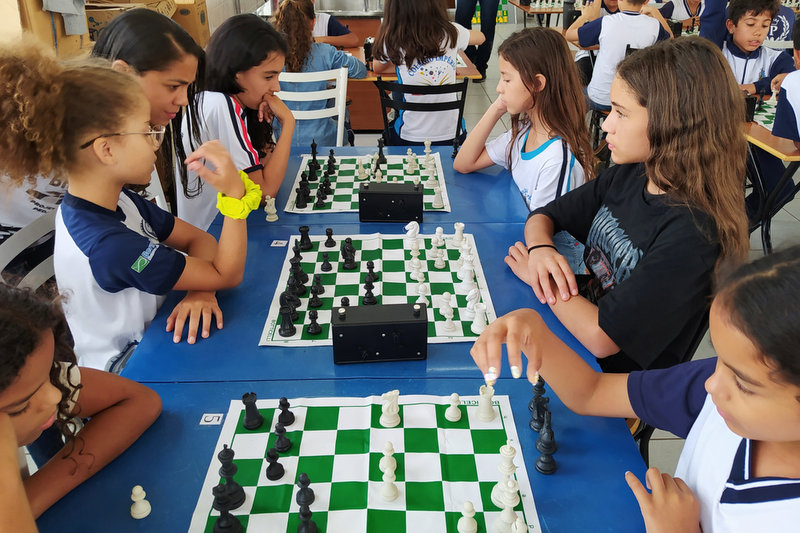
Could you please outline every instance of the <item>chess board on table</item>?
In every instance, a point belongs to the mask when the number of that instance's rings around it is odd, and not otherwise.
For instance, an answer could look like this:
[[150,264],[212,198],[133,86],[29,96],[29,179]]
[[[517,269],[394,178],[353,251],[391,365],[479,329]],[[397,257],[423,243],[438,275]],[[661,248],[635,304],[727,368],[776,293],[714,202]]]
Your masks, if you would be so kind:
[[776,107],[777,103],[775,98],[771,98],[770,100],[765,100],[761,102],[757,103],[754,115],[754,121],[767,129],[771,132],[772,130],[776,112]]
[[[286,289],[290,271],[290,259],[294,254],[289,247],[282,269],[259,344],[263,346],[295,346],[332,345],[330,334],[332,309],[340,304],[342,296],[348,296],[351,306],[361,305],[365,290],[364,286],[368,272],[366,262],[372,260],[379,278],[374,284],[373,292],[378,304],[415,303],[418,298],[418,281],[412,278],[408,264],[411,259],[411,242],[404,234],[392,235],[376,233],[367,235],[333,235],[337,246],[330,248],[324,246],[325,236],[311,235],[312,250],[301,253],[303,271],[309,275],[309,288],[315,274],[320,274],[325,292],[319,296],[324,305],[318,308],[318,322],[322,327],[322,332],[311,336],[307,331],[310,290],[300,298],[301,302],[297,309],[299,317],[295,322],[296,334],[291,337],[280,337],[279,295]],[[419,234],[420,259],[428,288],[428,343],[473,341],[479,336],[471,332],[471,321],[460,316],[467,305],[466,292],[460,289],[457,262],[460,255],[459,247],[453,243],[453,234],[444,234],[446,257],[445,269],[436,269],[433,260],[425,258],[431,248],[433,235]],[[481,265],[473,235],[464,232],[463,236],[471,246],[475,278],[480,294],[480,301],[486,305],[487,322],[493,321],[496,317],[488,287]],[[351,237],[356,251],[357,270],[343,270],[340,248],[346,237]],[[440,298],[444,292],[450,292],[455,330],[447,331],[443,328],[445,317],[439,312]],[[333,268],[330,272],[322,272],[322,253],[327,251]],[[290,246],[300,236],[292,235],[289,241]]]
[[[289,399],[296,421],[285,429],[293,447],[278,459],[285,469],[284,477],[274,482],[266,478],[266,452],[277,440],[273,430],[279,413],[277,400],[259,400],[256,404],[264,418],[263,426],[250,432],[243,427],[244,407],[240,400],[232,400],[216,448],[210,455],[210,464],[190,525],[189,533],[211,532],[218,513],[212,509],[212,487],[219,482],[217,453],[226,445],[233,449],[238,470],[234,480],[245,488],[246,499],[243,505],[232,512],[250,532],[293,533],[297,531],[299,505],[295,501],[297,476],[303,472],[309,476],[315,499],[310,508],[321,533],[437,533],[454,532],[465,501],[473,503],[480,532],[488,532],[502,511],[491,502],[491,490],[499,479],[500,447],[508,441],[517,451],[514,458],[520,501],[514,510],[526,521],[529,533],[541,533],[541,529],[508,398],[496,394],[492,400],[498,416],[491,422],[477,421],[478,396],[462,396],[459,408],[463,414],[458,422],[448,422],[443,414],[449,405],[448,397],[421,395],[401,395],[399,401],[401,424],[393,429],[380,426],[381,396]],[[399,497],[390,503],[379,496],[383,476],[378,466],[387,441],[392,442],[397,466],[395,473]]]
[[[361,183],[375,180],[359,180],[357,171],[359,158],[363,161],[364,168],[369,176],[372,166],[371,156],[336,156],[336,173],[329,177],[333,193],[327,197],[324,207],[315,207],[316,192],[322,180],[322,174],[327,167],[327,155],[319,154],[317,159],[322,168],[318,173],[318,180],[309,183],[312,199],[304,209],[296,206],[297,194],[302,172],[308,171],[308,165],[313,156],[304,154],[284,210],[289,213],[329,212],[357,212],[359,208],[359,188]],[[420,178],[420,182],[425,185],[423,199],[423,210],[430,211],[451,212],[451,207],[447,193],[443,169],[439,152],[431,153],[435,163],[436,180],[441,190],[443,208],[433,208],[434,192],[433,187],[427,186],[428,178],[422,167],[425,155],[417,154],[419,165],[415,172],[407,172],[407,155],[386,155],[387,165],[381,165],[384,182],[413,183],[416,176]]]

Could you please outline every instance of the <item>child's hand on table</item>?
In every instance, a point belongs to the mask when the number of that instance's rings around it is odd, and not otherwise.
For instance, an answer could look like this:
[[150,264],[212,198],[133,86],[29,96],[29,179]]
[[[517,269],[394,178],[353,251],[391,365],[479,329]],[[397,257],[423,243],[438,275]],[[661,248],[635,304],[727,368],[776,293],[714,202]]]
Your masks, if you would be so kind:
[[650,468],[646,473],[645,478],[647,486],[652,492],[647,491],[633,473],[626,471],[625,478],[639,504],[644,520],[647,533],[668,533],[676,531],[687,533],[697,533],[701,531],[699,523],[700,507],[697,498],[683,480],[660,472],[655,468]]
[[217,328],[222,330],[223,324],[223,315],[213,291],[189,291],[186,295],[175,307],[167,319],[166,332],[174,331],[173,342],[180,343],[184,326],[188,316],[189,322],[187,337],[187,343],[195,344],[199,325],[202,318],[202,328],[201,335],[203,339],[209,337],[212,319],[212,313],[216,320]]
[[529,253],[525,243],[517,242],[514,246],[510,247],[505,262],[512,270],[517,277],[532,287],[536,296],[541,303],[555,304],[556,300],[555,292],[559,292],[563,301],[568,301],[571,295],[577,295],[577,282],[575,276],[566,259],[554,249],[549,247],[536,248]]

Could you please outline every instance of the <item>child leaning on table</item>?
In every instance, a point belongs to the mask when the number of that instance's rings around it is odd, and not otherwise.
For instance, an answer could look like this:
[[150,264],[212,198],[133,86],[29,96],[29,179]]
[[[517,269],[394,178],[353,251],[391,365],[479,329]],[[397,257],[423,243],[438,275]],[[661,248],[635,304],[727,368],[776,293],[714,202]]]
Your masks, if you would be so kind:
[[[547,28],[530,28],[513,34],[501,44],[498,50],[500,77],[497,88],[498,97],[467,137],[454,161],[454,169],[459,172],[472,172],[496,164],[509,169],[528,207],[531,211],[576,188],[593,177],[593,156],[584,119],[585,111],[578,74],[567,43],[559,33]],[[574,272],[583,273],[583,245],[565,231],[554,236],[554,242],[560,253],[565,256]],[[507,112],[511,115],[512,128],[492,141],[486,142],[493,128]]]
[[796,303],[800,295],[800,246],[743,265],[720,280],[710,313],[710,334],[718,357],[694,361],[663,370],[640,371],[629,374],[601,374],[591,369],[588,364],[553,334],[534,310],[517,310],[494,321],[475,343],[471,354],[484,375],[501,366],[501,344],[506,343],[511,367],[518,376],[522,365],[520,351],[527,356],[527,378],[534,383],[538,371],[568,408],[586,416],[639,417],[645,422],[686,439],[674,477],[650,467],[646,475],[647,491],[630,471],[624,475],[640,506],[648,533],[662,532],[747,533],[754,531],[795,531],[800,520],[800,333],[797,327]]
[[[54,457],[23,481],[28,500],[18,497],[21,508],[9,514],[3,512],[3,531],[8,525],[7,520],[26,516],[24,508],[28,502],[33,516],[37,517],[70,491],[96,473],[130,446],[157,418],[161,409],[161,401],[156,393],[143,385],[110,373],[77,366],[76,358],[71,346],[69,331],[58,302],[45,301],[35,296],[33,292],[0,284],[0,431],[4,443],[10,436],[19,447],[31,444],[46,430],[55,425],[67,442]],[[2,451],[2,492],[18,483],[20,466],[7,460],[9,451],[6,446]],[[72,419],[76,418],[89,419],[78,431]],[[21,531],[12,527],[9,531]]]
[[[219,191],[218,207],[225,217],[219,242],[205,232],[177,218],[127,189],[126,185],[148,185],[165,128],[151,124],[150,104],[136,78],[112,69],[101,59],[60,63],[51,52],[27,38],[21,43],[0,47],[0,102],[0,123],[6,124],[0,135],[5,157],[0,158],[0,172],[16,178],[18,184],[50,171],[68,180],[68,190],[56,215],[54,265],[59,290],[67,290],[64,308],[82,365],[119,372],[171,289],[212,291],[235,286],[242,280],[246,251],[246,215],[259,205],[261,190],[237,170],[220,142],[207,142],[186,158],[186,165]],[[210,316],[203,316],[203,321],[210,324]]]
[[619,12],[611,15],[601,16],[601,3],[596,1],[585,5],[580,16],[572,24],[565,34],[567,40],[582,48],[599,46],[591,80],[586,88],[588,103],[591,108],[610,111],[609,91],[618,64],[625,58],[627,45],[636,50],[644,48],[664,39],[671,37],[671,30],[657,9],[646,5],[649,0],[619,0],[618,5]]

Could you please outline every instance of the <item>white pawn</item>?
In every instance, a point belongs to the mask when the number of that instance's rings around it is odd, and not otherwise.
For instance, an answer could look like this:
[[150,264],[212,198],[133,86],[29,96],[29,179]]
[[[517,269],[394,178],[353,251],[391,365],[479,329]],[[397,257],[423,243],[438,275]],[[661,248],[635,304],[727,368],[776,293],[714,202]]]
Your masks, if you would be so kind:
[[382,477],[383,483],[380,489],[380,495],[384,501],[389,502],[396,500],[399,494],[397,487],[394,483],[396,478],[393,468],[387,468]]
[[459,269],[463,264],[464,259],[466,256],[471,254],[471,246],[466,238],[464,238],[461,244],[460,249],[460,254],[456,264]]
[[151,504],[145,499],[146,493],[140,485],[135,485],[132,490],[131,499],[134,502],[131,506],[130,510],[131,516],[135,519],[142,519],[148,516],[151,511]]
[[473,320],[475,316],[475,305],[480,299],[480,293],[478,288],[470,290],[466,297],[467,304],[465,309],[460,312],[461,317],[467,320]]
[[435,230],[435,235],[439,244],[439,246],[444,246],[444,230],[441,226],[437,226]]
[[382,183],[383,181],[383,176],[381,171],[380,168],[377,168],[375,172],[375,182],[378,183]]
[[396,427],[400,423],[399,408],[398,404],[399,398],[399,390],[396,389],[382,394],[381,398],[383,402],[381,410],[383,411],[379,421],[382,426],[388,428]]
[[393,457],[394,453],[394,449],[392,443],[389,441],[387,441],[383,452],[383,456],[379,462],[379,468],[381,472],[385,472],[389,468],[394,472],[396,468],[397,463],[395,458]]
[[494,388],[489,385],[482,385],[479,390],[480,395],[479,404],[476,413],[478,420],[485,422],[490,422],[495,419],[496,414],[492,402],[494,392]]
[[366,171],[363,164],[363,161],[360,157],[358,160],[358,165],[357,172],[359,181],[360,180],[364,180],[368,178]]
[[434,196],[432,204],[432,208],[439,209],[444,208],[443,198],[442,197],[441,189],[438,185],[434,187]]
[[[419,223],[412,220],[403,228],[406,230],[406,238],[409,239],[416,240],[417,236],[419,233]],[[418,244],[417,247],[418,250]]]
[[[420,183],[420,176],[417,174],[415,174],[413,179],[413,183],[416,185],[419,185]],[[415,171],[409,171],[413,173]]]
[[428,288],[423,282],[419,282],[417,289],[417,292],[419,296],[415,303],[429,305],[429,302],[426,296],[428,292]]
[[449,399],[450,405],[445,412],[445,417],[447,421],[454,422],[458,422],[461,418],[461,410],[459,409],[460,399],[458,393],[452,393]]
[[441,270],[446,267],[445,255],[445,251],[437,248],[436,251],[436,256],[434,264],[434,268]]
[[473,333],[479,335],[486,329],[487,325],[486,308],[485,304],[479,302],[474,305],[475,312],[475,316],[473,320],[470,328]]
[[410,162],[413,152],[412,148],[408,148],[406,153],[407,157],[407,163]]
[[452,241],[454,245],[460,246],[462,242],[463,238],[463,234],[465,226],[465,224],[461,222],[455,222],[454,225],[455,232]]
[[469,501],[465,501],[461,514],[462,516],[457,523],[457,533],[476,533],[478,530],[478,526],[477,522],[474,518],[475,512],[473,504]]
[[455,324],[453,321],[454,312],[452,307],[448,305],[447,307],[443,307],[440,311],[445,318],[445,322],[443,323],[442,328],[446,331],[454,331],[456,328]]
[[431,151],[431,141],[430,139],[426,139],[424,142],[424,153],[427,155],[425,156],[430,155]]
[[268,194],[265,198],[265,204],[266,222],[274,222],[278,220],[277,211],[275,204],[276,199],[271,197]]

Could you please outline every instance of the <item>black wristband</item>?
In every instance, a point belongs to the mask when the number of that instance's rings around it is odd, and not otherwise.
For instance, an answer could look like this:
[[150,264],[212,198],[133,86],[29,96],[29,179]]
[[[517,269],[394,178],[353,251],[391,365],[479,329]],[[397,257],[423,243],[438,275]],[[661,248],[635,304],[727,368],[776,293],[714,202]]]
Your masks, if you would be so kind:
[[557,251],[557,249],[555,245],[549,244],[537,244],[539,245],[534,245],[529,247],[528,249],[528,253],[529,253],[534,250],[540,248],[552,248],[552,249]]

